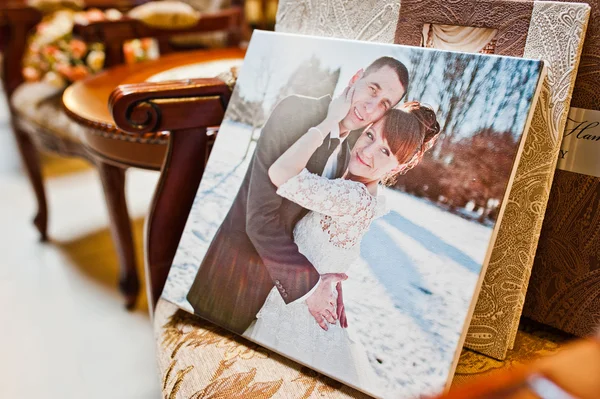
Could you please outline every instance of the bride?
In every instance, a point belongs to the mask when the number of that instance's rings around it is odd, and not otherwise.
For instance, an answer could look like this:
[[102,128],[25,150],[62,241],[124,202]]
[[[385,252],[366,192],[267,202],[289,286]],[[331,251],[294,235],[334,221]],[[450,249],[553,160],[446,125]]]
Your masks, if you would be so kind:
[[[321,275],[336,274],[341,277],[336,280],[322,278],[318,284],[330,284],[334,299],[338,294],[336,283],[348,277],[344,274],[360,256],[360,242],[373,220],[384,213],[384,198],[378,191],[379,183],[392,184],[395,176],[415,166],[437,138],[440,129],[432,109],[415,102],[405,103],[401,109],[392,109],[379,121],[364,129],[352,150],[347,170],[342,178],[331,180],[309,172],[306,167],[311,156],[348,111],[353,92],[352,88],[347,88],[342,95],[331,102],[326,119],[317,126],[310,129],[273,163],[268,172],[272,183],[278,188],[277,194],[310,210],[296,225],[293,232],[299,251],[308,259]],[[311,367],[359,387],[375,389],[366,353],[348,334],[344,317],[336,323],[336,315],[326,318],[335,322],[321,328],[302,299],[286,305],[275,286],[257,315],[257,320],[243,335]]]

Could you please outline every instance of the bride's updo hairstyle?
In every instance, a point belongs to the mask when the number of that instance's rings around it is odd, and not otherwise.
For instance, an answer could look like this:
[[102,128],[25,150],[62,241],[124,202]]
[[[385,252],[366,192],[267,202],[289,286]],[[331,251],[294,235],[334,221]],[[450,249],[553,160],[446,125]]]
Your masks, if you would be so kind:
[[436,142],[440,132],[440,127],[435,113],[432,108],[416,101],[412,101],[403,104],[399,109],[392,109],[386,113],[383,130],[383,134],[387,141],[390,148],[395,155],[402,167],[399,172],[385,177],[382,182],[385,185],[394,185],[397,176],[405,173],[416,166],[422,159],[424,155]]
[[432,108],[417,101],[411,101],[402,104],[401,109],[416,117],[419,122],[423,136],[423,141],[424,147],[427,147],[424,152],[431,148],[439,136],[440,128],[436,115]]

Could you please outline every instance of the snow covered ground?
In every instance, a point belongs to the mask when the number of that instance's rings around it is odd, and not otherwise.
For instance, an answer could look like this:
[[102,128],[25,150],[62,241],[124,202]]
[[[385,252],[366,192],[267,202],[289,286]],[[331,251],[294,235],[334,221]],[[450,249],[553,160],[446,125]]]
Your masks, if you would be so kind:
[[[362,258],[348,271],[349,279],[344,282],[344,296],[349,323],[349,333],[364,347],[386,397],[415,397],[422,394],[439,392],[446,382],[458,342],[491,234],[492,229],[449,213],[424,200],[393,190],[385,189],[389,213],[373,223],[361,246]],[[234,197],[240,186],[251,156],[241,161],[250,139],[250,131],[247,126],[229,122],[222,126],[187,224],[162,297],[192,312],[185,298],[203,256],[211,240],[230,207]]]

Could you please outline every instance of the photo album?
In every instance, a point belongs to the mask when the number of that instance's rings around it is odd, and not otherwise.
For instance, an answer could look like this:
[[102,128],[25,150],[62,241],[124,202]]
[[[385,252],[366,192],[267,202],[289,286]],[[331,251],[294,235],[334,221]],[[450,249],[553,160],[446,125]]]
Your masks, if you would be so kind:
[[413,398],[442,392],[450,383],[501,223],[546,71],[544,61],[349,40],[255,31],[191,210],[162,297],[185,310],[360,391],[379,398]]

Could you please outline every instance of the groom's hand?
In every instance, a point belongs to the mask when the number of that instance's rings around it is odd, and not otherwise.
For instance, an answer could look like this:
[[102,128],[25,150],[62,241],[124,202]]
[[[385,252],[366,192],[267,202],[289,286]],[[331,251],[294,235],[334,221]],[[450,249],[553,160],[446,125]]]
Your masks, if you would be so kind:
[[330,274],[325,274],[321,275],[321,280],[315,291],[305,300],[309,311],[321,328],[327,331],[328,327],[327,322],[335,324],[337,317],[337,313],[335,299],[333,292],[333,287],[338,284],[338,283],[347,279],[347,275],[343,273],[334,273]]

